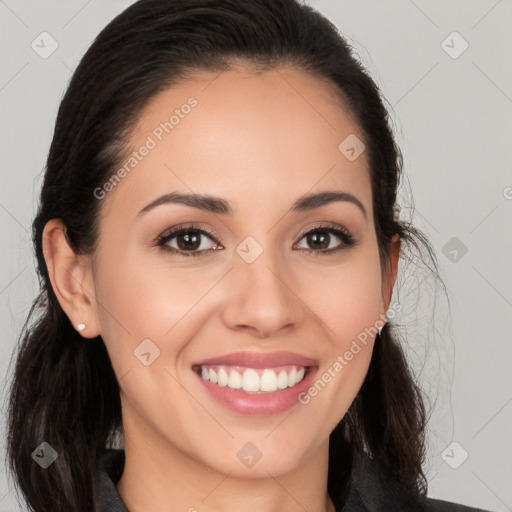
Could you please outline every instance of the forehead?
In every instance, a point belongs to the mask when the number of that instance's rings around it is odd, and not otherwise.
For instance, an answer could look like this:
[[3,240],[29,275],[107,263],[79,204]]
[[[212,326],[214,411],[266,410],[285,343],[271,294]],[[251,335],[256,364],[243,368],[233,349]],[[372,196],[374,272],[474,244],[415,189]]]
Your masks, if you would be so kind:
[[285,201],[288,195],[294,200],[314,189],[340,188],[355,194],[371,209],[371,189],[365,151],[352,162],[339,148],[348,137],[356,137],[363,142],[363,136],[351,113],[331,86],[324,81],[291,67],[281,67],[261,72],[239,67],[233,70],[215,73],[199,72],[161,92],[151,99],[142,111],[130,137],[131,151],[119,166],[128,171],[108,198],[109,202],[127,200],[137,208],[153,198],[157,192],[161,194],[177,190],[224,196],[235,206],[249,200],[252,204],[259,193],[268,200]]

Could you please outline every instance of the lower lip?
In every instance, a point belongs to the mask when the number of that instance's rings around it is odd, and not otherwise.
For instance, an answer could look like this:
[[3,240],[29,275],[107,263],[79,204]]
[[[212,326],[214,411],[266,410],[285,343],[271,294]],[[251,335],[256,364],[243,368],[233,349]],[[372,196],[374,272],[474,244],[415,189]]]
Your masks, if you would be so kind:
[[217,384],[205,380],[194,371],[194,373],[200,380],[206,389],[219,403],[235,413],[246,415],[251,415],[268,416],[281,413],[300,403],[298,397],[301,393],[306,391],[310,386],[312,380],[318,369],[317,367],[310,367],[308,372],[301,382],[294,386],[268,393],[251,394],[247,393],[242,390],[232,389],[226,386],[222,387]]

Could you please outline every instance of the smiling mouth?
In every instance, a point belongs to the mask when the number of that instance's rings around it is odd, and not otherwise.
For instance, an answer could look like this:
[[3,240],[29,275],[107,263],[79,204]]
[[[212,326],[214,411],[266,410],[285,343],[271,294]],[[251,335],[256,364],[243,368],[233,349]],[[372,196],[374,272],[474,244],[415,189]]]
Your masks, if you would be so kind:
[[292,388],[302,381],[308,373],[311,367],[307,366],[291,365],[285,365],[272,368],[254,368],[238,366],[224,365],[194,365],[192,369],[203,379],[219,386],[228,388],[251,394],[262,394],[278,392],[288,388]]

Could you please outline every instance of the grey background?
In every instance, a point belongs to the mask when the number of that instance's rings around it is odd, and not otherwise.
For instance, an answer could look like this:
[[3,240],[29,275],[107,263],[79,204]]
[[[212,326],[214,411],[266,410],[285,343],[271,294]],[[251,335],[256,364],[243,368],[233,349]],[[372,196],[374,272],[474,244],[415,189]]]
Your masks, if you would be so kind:
[[[330,18],[350,41],[387,98],[404,158],[405,179],[401,190],[402,212],[427,234],[435,248],[449,293],[451,314],[441,292],[422,273],[408,274],[412,266],[402,268],[396,293],[405,307],[398,321],[406,339],[405,346],[414,370],[432,401],[433,411],[429,425],[428,456],[424,466],[428,479],[430,496],[503,512],[512,510],[512,399],[511,344],[512,318],[511,225],[512,215],[512,58],[512,0],[447,1],[405,0],[370,1],[313,0],[309,3]],[[1,65],[0,69],[1,149],[0,224],[1,228],[0,323],[3,334],[0,372],[2,379],[2,432],[5,432],[5,389],[10,380],[9,360],[20,329],[37,290],[30,231],[58,105],[73,70],[96,34],[118,13],[132,2],[125,0],[45,0],[0,0]],[[0,469],[0,511],[19,511],[4,463]],[[55,52],[44,60],[30,45],[45,30],[59,43]],[[469,46],[457,59],[447,53],[461,52],[463,41],[452,33],[456,30]],[[1,435],[4,460],[5,435]]]

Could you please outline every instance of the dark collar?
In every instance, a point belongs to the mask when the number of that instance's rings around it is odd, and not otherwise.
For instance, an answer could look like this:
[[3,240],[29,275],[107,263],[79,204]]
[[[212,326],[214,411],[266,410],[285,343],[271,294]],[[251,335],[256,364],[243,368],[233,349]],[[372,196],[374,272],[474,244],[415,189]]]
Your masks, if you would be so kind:
[[125,451],[121,449],[107,449],[100,460],[98,472],[96,476],[96,512],[129,512],[117,490],[116,486],[122,475],[125,463]]
[[[356,451],[353,458],[353,463],[347,490],[348,492],[345,506],[337,512],[486,512],[479,509],[471,508],[444,501],[420,497],[411,492],[401,484],[366,454]],[[125,451],[120,449],[107,449],[100,461],[100,469],[97,474],[98,512],[129,512],[118,492],[116,486],[123,472],[125,461]]]

